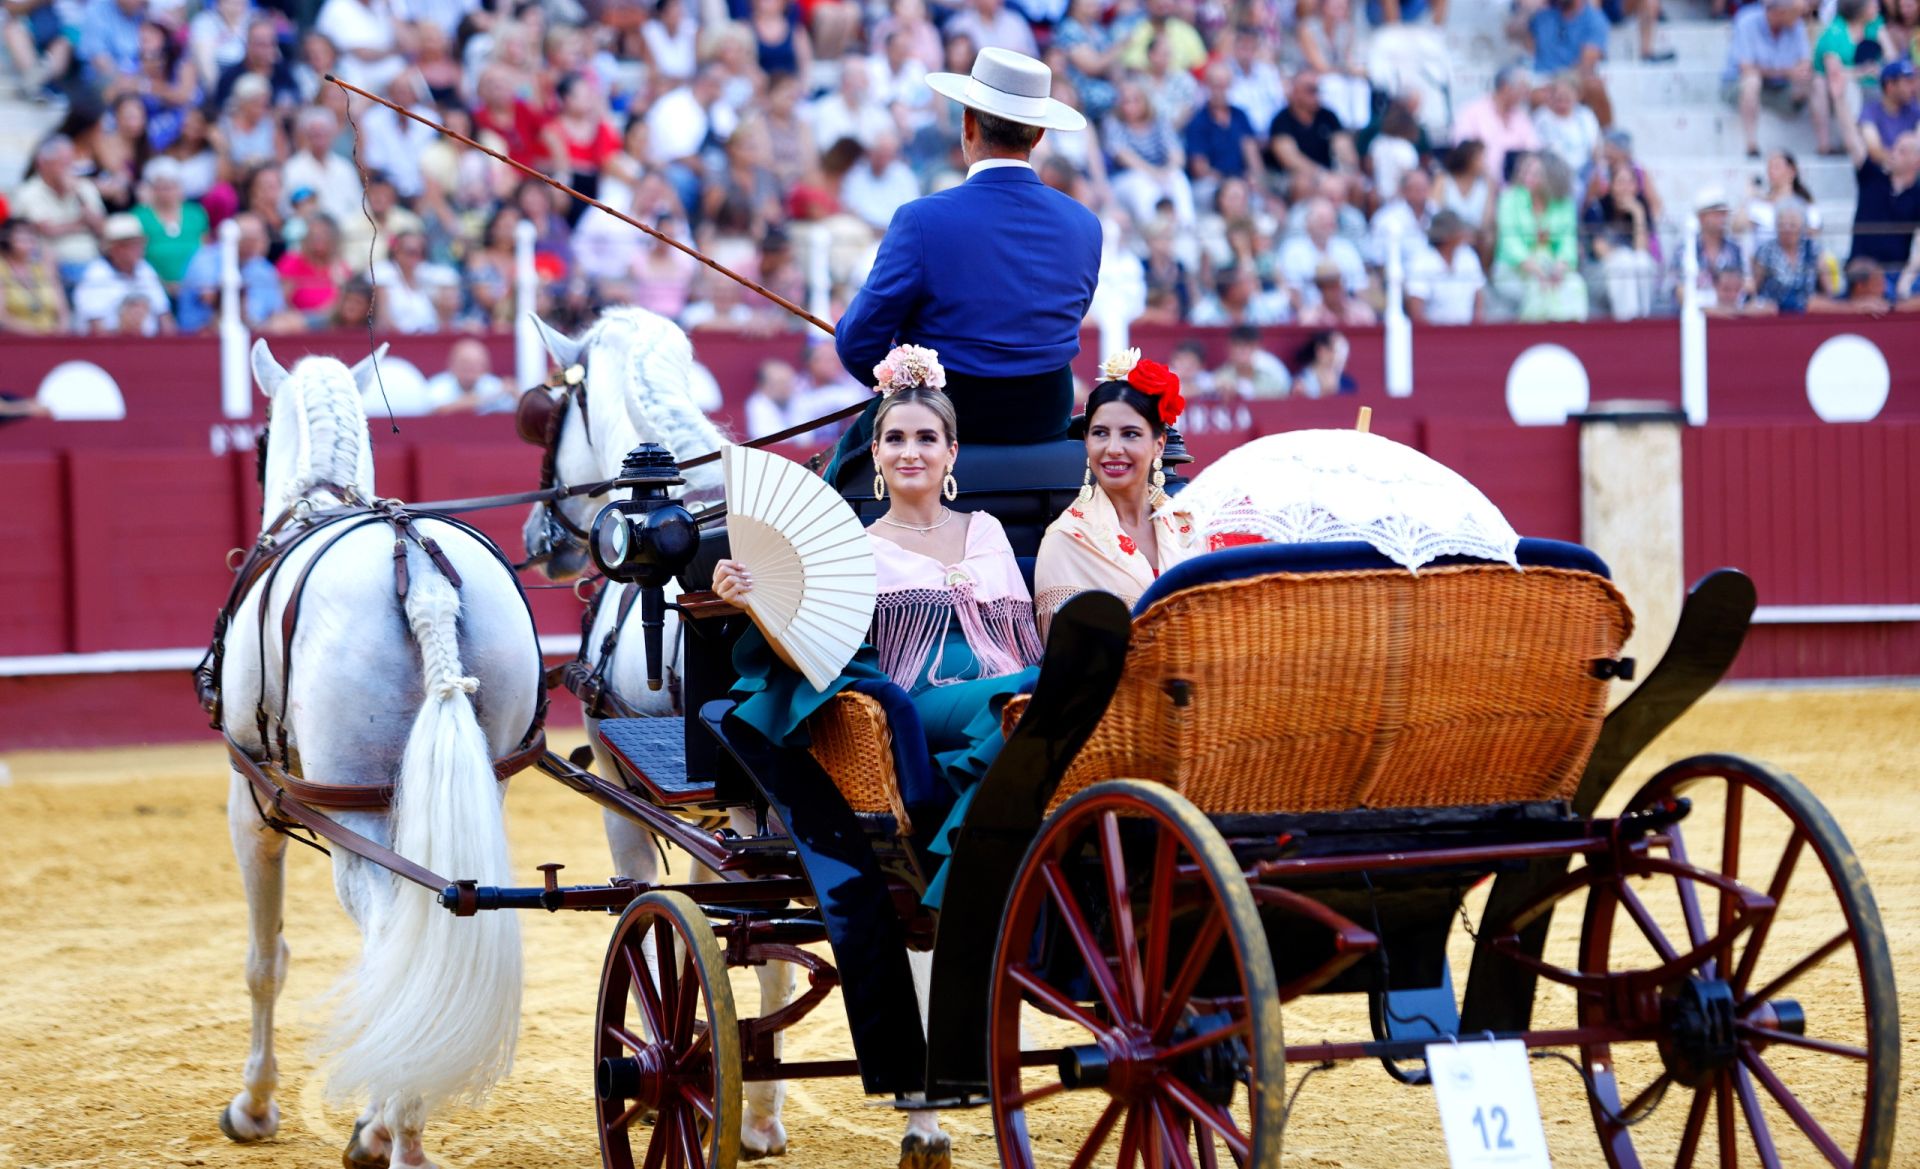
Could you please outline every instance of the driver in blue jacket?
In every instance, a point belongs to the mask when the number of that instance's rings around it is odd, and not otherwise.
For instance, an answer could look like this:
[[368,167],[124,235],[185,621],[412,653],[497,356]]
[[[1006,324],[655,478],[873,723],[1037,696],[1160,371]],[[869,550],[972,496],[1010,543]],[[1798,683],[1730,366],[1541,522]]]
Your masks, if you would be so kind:
[[[1028,158],[1047,129],[1079,131],[1087,125],[1081,113],[1051,97],[1051,71],[1042,61],[991,46],[980,51],[969,75],[931,73],[926,81],[935,92],[964,105],[962,146],[970,167],[964,184],[907,203],[894,214],[869,276],[836,327],[836,351],[848,371],[867,386],[875,383],[874,367],[899,343],[936,349],[966,442],[996,444],[1037,443],[1064,437],[1072,407],[1071,361],[1079,352],[1079,331],[1095,289],[1102,245],[1101,223],[1086,207],[1043,183]],[[826,476],[835,484],[861,473],[870,440],[874,403],[842,437]]]

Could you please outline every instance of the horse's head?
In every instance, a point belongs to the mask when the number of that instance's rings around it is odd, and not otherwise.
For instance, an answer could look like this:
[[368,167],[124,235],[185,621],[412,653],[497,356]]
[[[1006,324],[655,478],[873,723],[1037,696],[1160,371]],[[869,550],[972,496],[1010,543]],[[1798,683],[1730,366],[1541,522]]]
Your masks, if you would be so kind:
[[548,382],[524,391],[517,410],[516,427],[521,439],[543,448],[541,487],[555,494],[534,504],[522,529],[528,556],[549,579],[562,580],[576,578],[591,566],[586,537],[602,499],[597,496],[561,494],[570,485],[594,483],[612,478],[627,450],[634,445],[622,398],[617,363],[594,359],[599,349],[592,334],[577,340],[566,336],[536,317],[535,322],[558,372]]
[[350,368],[335,358],[315,355],[302,358],[291,372],[280,365],[263,337],[251,349],[251,364],[256,381],[269,402],[268,437],[262,440],[260,473],[265,523],[269,522],[302,497],[322,490],[343,501],[353,495],[372,500],[374,493],[373,464],[363,397],[376,375],[375,364],[387,347],[383,346]]

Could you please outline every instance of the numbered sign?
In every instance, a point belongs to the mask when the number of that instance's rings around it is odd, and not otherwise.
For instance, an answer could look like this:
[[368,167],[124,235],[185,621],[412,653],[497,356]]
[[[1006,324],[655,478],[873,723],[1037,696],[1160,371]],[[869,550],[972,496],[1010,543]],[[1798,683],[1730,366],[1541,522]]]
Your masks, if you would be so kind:
[[1452,1169],[1551,1169],[1525,1045],[1517,1040],[1490,1042],[1436,1043],[1426,1047],[1426,1057]]

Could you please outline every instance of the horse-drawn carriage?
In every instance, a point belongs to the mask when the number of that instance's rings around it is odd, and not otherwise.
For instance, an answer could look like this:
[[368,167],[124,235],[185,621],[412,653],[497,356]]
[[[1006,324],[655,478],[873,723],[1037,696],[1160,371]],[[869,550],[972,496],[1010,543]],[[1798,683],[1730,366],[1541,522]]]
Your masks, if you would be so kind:
[[[941,910],[921,904],[933,867],[903,773],[920,764],[911,708],[881,686],[840,695],[813,719],[810,748],[777,748],[728,715],[732,649],[748,618],[703,589],[725,529],[670,497],[680,475],[670,452],[655,443],[636,450],[589,535],[606,576],[636,583],[651,685],[672,690],[674,707],[589,724],[615,775],[548,753],[539,769],[682,850],[717,880],[563,885],[549,865],[544,888],[448,880],[438,899],[457,917],[531,908],[617,911],[594,1020],[592,1076],[605,1165],[731,1167],[740,1149],[743,1084],[843,1075],[916,1108],[990,1106],[1003,1164],[1198,1166],[1279,1165],[1289,1066],[1378,1058],[1397,1080],[1421,1084],[1428,1045],[1490,1038],[1573,1052],[1608,1164],[1706,1159],[1886,1166],[1890,1162],[1900,1043],[1889,952],[1858,860],[1819,801],[1792,777],[1732,756],[1700,756],[1666,767],[1626,800],[1608,797],[1627,765],[1726,671],[1755,602],[1746,577],[1723,570],[1692,589],[1672,645],[1634,693],[1607,713],[1632,617],[1599,558],[1576,546],[1523,540],[1519,568],[1452,557],[1408,573],[1363,544],[1256,545],[1212,553],[1169,570],[1131,612],[1107,594],[1082,594],[1055,616],[1037,685],[1005,708],[1006,742],[959,829]],[[1077,487],[1082,455],[1073,444],[978,454],[956,508],[992,508],[1023,557]],[[1362,995],[1370,1028],[1345,1039],[1287,1043],[1281,1014],[1302,995]],[[851,1058],[783,1060],[780,1036],[839,988],[847,1011]],[[807,978],[800,996],[756,1018],[740,1017],[728,972],[790,962]],[[1457,995],[1447,954],[1457,920],[1471,938],[1470,969]],[[922,1006],[908,952],[931,950],[931,983]],[[1550,936],[1560,909],[1579,911],[1577,941]]]

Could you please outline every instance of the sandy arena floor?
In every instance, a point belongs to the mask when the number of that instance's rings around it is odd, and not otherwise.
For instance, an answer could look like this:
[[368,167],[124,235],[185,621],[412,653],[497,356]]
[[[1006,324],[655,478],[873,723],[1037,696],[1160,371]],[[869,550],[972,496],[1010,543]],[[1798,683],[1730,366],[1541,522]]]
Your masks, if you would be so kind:
[[[328,862],[304,848],[291,849],[287,935],[294,955],[281,1013],[282,1133],[274,1143],[233,1146],[218,1133],[215,1113],[236,1090],[247,1030],[242,901],[225,831],[225,769],[215,746],[0,755],[0,1100],[0,1166],[335,1166],[353,1118],[323,1106],[305,1046],[319,1019],[314,1003],[349,962],[358,938],[332,896]],[[1663,762],[1706,750],[1742,751],[1797,773],[1828,803],[1861,855],[1885,920],[1910,1020],[1920,1016],[1920,813],[1920,690],[1747,691],[1714,696],[1656,744],[1625,782],[1623,796]],[[590,1013],[610,920],[597,914],[526,918],[529,974],[516,1073],[484,1110],[436,1118],[428,1146],[446,1167],[597,1165],[587,1048]],[[1404,1167],[1446,1164],[1435,1112],[1426,1090],[1396,1086],[1373,1064],[1352,1064],[1318,1077],[1305,1089],[1286,1135],[1287,1165]],[[793,1085],[787,1110],[792,1166],[892,1166],[901,1122],[859,1095],[852,1080]],[[509,807],[516,864],[531,885],[541,860],[569,861],[568,880],[599,880],[608,866],[597,812],[570,793],[531,774],[516,781]],[[1601,1164],[1590,1120],[1573,1070],[1552,1061],[1534,1067],[1554,1162],[1565,1169]],[[1365,1023],[1350,1001],[1316,1000],[1287,1012],[1289,1039],[1354,1035]],[[1903,1118],[1894,1165],[1920,1165],[1920,1093],[1912,1089],[1920,1048],[1907,1027]],[[844,1021],[835,999],[789,1042],[789,1056],[845,1055]],[[971,1169],[997,1164],[984,1110],[949,1116],[958,1163]],[[1792,1139],[1782,1142],[1789,1163],[1806,1163],[1810,1149]],[[755,999],[751,978],[735,980],[744,1016]],[[1455,975],[1464,975],[1464,939],[1456,929]],[[1817,1002],[1818,980],[1801,998]]]

